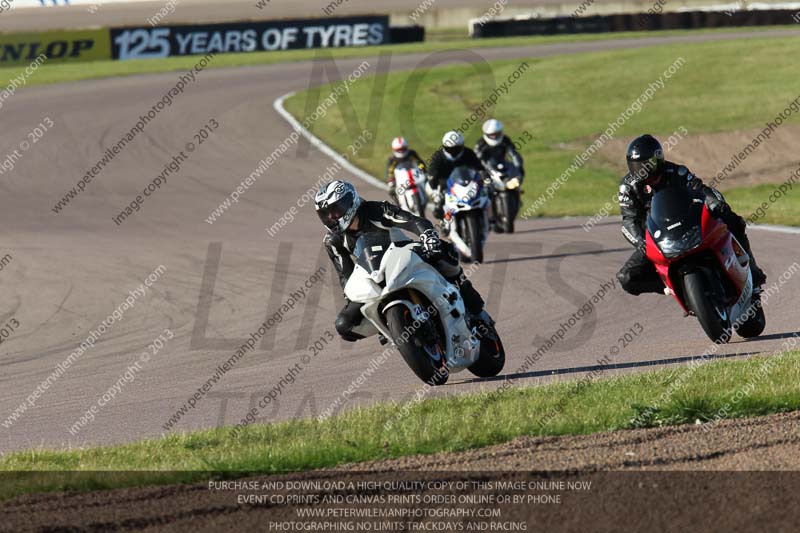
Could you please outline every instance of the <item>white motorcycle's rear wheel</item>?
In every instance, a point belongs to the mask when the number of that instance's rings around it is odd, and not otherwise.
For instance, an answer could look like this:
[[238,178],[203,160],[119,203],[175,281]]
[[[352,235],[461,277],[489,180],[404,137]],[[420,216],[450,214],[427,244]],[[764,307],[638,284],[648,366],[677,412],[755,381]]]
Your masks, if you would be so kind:
[[505,350],[499,335],[493,327],[492,331],[481,339],[480,359],[467,368],[471,373],[479,377],[493,377],[499,374],[503,370],[505,362]]
[[[385,318],[395,344],[405,361],[415,374],[424,382],[431,385],[443,385],[448,379],[449,375],[444,358],[444,347],[438,337],[435,327],[431,327],[432,319],[416,326],[411,311],[404,305],[396,305],[385,311]],[[434,320],[438,320],[438,317],[430,317]]]

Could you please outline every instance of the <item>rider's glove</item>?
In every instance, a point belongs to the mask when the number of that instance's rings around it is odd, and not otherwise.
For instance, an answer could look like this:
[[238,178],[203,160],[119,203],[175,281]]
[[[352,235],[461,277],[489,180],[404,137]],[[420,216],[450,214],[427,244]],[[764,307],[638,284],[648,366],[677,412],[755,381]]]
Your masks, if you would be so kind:
[[443,244],[436,230],[432,229],[427,229],[420,236],[420,241],[424,255],[431,257],[441,256],[443,253]]
[[707,194],[705,201],[706,206],[713,215],[718,216],[725,213],[727,207],[729,208],[728,204],[719,196],[715,194]]

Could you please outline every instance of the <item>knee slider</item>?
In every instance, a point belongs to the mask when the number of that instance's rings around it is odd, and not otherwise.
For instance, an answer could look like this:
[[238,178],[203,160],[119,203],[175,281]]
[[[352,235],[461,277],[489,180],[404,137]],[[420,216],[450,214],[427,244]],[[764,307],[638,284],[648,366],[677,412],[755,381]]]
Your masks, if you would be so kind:
[[339,334],[339,335],[343,336],[350,335],[352,329],[354,325],[346,317],[342,316],[338,316],[335,322],[335,328]]
[[631,278],[629,270],[621,270],[616,275],[617,279],[622,287],[626,292],[630,292],[630,282]]

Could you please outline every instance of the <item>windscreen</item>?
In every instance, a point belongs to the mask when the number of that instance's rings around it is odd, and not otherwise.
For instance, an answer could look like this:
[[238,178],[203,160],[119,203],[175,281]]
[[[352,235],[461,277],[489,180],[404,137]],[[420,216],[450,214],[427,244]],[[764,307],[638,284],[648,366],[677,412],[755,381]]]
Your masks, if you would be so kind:
[[680,237],[690,228],[700,226],[704,201],[702,196],[694,196],[684,188],[669,187],[659,191],[653,196],[648,217],[648,229],[656,239],[665,237],[676,238]]
[[403,161],[396,164],[395,169],[396,170],[400,169],[405,170],[411,169],[418,168],[415,162],[414,162],[410,160],[405,160],[407,161]]
[[670,187],[660,190],[653,196],[647,222],[649,232],[665,257],[676,257],[684,254],[700,245],[702,239],[701,224],[704,201],[704,195],[693,195],[686,189]]
[[475,171],[467,167],[462,166],[454,169],[451,173],[449,178],[453,183],[464,186],[468,185],[476,180]]
[[357,264],[370,273],[379,269],[382,258],[392,243],[391,237],[388,232],[381,231],[379,232],[372,232],[364,234],[357,239],[353,255],[357,258]]

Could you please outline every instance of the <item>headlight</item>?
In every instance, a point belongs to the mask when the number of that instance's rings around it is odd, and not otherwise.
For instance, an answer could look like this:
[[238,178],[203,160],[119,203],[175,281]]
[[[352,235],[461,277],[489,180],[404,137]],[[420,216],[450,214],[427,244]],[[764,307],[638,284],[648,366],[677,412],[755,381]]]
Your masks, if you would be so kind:
[[673,257],[682,254],[695,248],[701,244],[702,238],[700,227],[694,227],[686,232],[679,238],[674,240],[665,237],[658,242],[658,246],[662,253],[666,257]]

